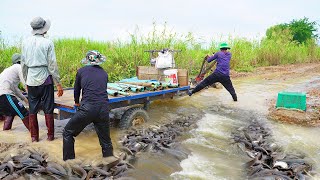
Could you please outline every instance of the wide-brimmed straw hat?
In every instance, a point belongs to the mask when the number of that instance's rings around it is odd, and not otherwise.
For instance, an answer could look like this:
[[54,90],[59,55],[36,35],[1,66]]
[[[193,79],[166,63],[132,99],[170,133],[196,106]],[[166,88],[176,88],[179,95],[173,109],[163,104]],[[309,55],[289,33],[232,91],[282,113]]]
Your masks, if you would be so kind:
[[30,23],[31,26],[33,30],[31,32],[33,35],[38,34],[43,34],[48,31],[51,25],[51,21],[49,20],[45,20],[41,17],[35,17]]
[[18,53],[16,53],[12,55],[12,64],[15,64],[21,61],[21,55]]
[[95,50],[91,50],[87,52],[86,56],[87,57],[83,59],[82,58],[81,63],[87,66],[88,65],[99,65],[106,61],[106,57],[101,54],[100,53],[99,51]]

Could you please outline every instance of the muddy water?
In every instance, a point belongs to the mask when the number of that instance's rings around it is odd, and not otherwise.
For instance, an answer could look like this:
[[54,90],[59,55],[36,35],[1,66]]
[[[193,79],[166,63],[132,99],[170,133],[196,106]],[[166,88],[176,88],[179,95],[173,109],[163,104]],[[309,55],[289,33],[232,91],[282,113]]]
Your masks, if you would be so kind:
[[[276,143],[283,147],[284,151],[304,153],[307,158],[314,164],[315,171],[320,174],[320,141],[316,138],[320,136],[320,131],[316,128],[310,128],[278,123],[267,119],[266,117],[268,110],[270,99],[276,98],[277,92],[287,89],[293,89],[304,90],[305,82],[311,77],[302,77],[283,81],[254,78],[234,81],[239,98],[239,102],[233,102],[231,97],[225,89],[207,89],[191,97],[184,97],[177,100],[172,100],[160,103],[156,102],[151,105],[150,114],[152,121],[146,123],[146,126],[155,126],[167,123],[178,117],[188,116],[201,117],[197,123],[198,127],[192,130],[181,138],[182,145],[181,149],[190,155],[185,159],[181,159],[164,154],[156,154],[142,153],[137,155],[137,159],[134,163],[136,167],[134,171],[129,172],[128,175],[137,179],[246,179],[242,164],[250,159],[235,146],[231,145],[230,134],[234,129],[248,125],[251,120],[257,120],[263,122],[273,130],[273,136]],[[92,126],[88,126],[76,139],[76,156],[77,160],[86,164],[94,164],[101,160],[101,151],[97,137]],[[39,115],[40,130],[40,142],[30,144],[36,148],[41,148],[49,152],[51,159],[57,161],[61,161],[62,157],[62,130],[67,121],[56,121],[56,140],[52,142],[45,141],[46,135],[45,126],[43,117]],[[0,141],[7,142],[21,143],[30,141],[29,135],[17,117],[13,125],[13,130],[6,132],[0,131]],[[111,134],[116,154],[119,153],[118,146],[118,141],[123,132],[112,128]],[[320,178],[319,175],[313,179]]]
[[[309,161],[314,165],[315,172],[320,173],[319,164],[320,166],[320,141],[316,138],[320,136],[319,128],[302,127],[295,125],[282,124],[267,119],[266,114],[268,110],[269,99],[276,98],[277,92],[288,89],[294,91],[304,91],[306,86],[310,86],[310,81],[305,79],[311,78],[312,83],[316,78],[306,77],[302,78],[298,78],[281,83],[273,81],[264,81],[253,79],[250,81],[246,80],[245,82],[241,81],[236,82],[239,96],[239,102],[233,103],[229,94],[224,90],[208,89],[190,99],[205,109],[206,115],[198,123],[198,128],[191,132],[192,137],[182,142],[192,151],[188,158],[181,162],[182,170],[171,174],[171,178],[176,179],[246,179],[242,166],[243,162],[247,162],[246,155],[239,151],[237,147],[230,144],[230,132],[236,128],[248,125],[253,118],[264,123],[273,130],[273,137],[275,142],[282,147],[285,152],[294,152],[304,154]],[[313,179],[320,179],[320,175],[316,175]],[[316,87],[320,88],[319,83]]]
[[[50,160],[62,162],[62,135],[63,129],[67,122],[67,120],[59,121],[55,121],[55,140],[51,142],[46,140],[47,137],[46,132],[47,134],[45,123],[44,116],[38,115],[39,127],[40,130],[39,135],[39,142],[34,143],[30,143],[31,139],[29,133],[22,123],[20,119],[16,117],[13,123],[12,131],[0,131],[0,141],[8,143],[19,143],[21,144],[26,143],[30,146],[36,149],[40,149],[49,153],[50,155]],[[83,162],[89,164],[101,159],[101,150],[98,139],[93,126],[88,126],[79,136],[75,138],[75,145],[76,157]],[[2,128],[4,122],[0,122],[0,127]],[[117,144],[118,143],[114,142],[115,149],[117,149]],[[117,140],[116,136],[112,137],[116,137],[111,140]]]

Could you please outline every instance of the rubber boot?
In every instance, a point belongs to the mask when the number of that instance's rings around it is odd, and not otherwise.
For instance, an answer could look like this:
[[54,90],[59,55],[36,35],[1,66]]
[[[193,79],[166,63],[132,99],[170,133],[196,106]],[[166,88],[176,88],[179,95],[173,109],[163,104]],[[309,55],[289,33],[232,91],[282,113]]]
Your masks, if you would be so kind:
[[63,160],[65,161],[71,159],[75,159],[75,155],[74,144],[75,140],[74,139],[74,131],[66,129],[66,126],[63,131]]
[[26,128],[30,131],[29,124],[29,116],[26,116],[26,118],[25,116],[23,120],[22,118],[22,121]]
[[38,125],[37,114],[30,114],[29,117],[29,125],[32,141],[33,142],[38,142],[39,140],[39,129]]
[[14,117],[12,116],[5,116],[4,125],[3,126],[3,130],[10,130],[12,127],[12,125]]
[[54,139],[54,115],[52,114],[45,114],[45,118],[47,129],[48,129],[47,138],[48,141],[53,141]]
[[237,101],[237,95],[235,94],[233,94],[232,97],[234,101]]
[[113,149],[111,146],[110,148],[104,149],[102,149],[102,153],[103,157],[106,157],[113,156]]

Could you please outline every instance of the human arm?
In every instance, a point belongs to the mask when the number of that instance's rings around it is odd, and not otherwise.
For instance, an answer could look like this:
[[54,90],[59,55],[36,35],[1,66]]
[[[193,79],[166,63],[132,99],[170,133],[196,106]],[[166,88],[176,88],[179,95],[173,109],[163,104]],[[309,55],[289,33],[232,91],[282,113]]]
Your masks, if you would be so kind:
[[217,59],[218,55],[216,52],[213,56],[209,56],[207,59],[208,64],[209,63],[216,59]]
[[12,89],[14,90],[14,94],[20,98],[22,100],[27,103],[28,103],[28,102],[27,98],[23,95],[21,90],[20,90],[18,86],[16,86]]
[[[109,76],[107,72],[106,73],[106,89],[108,89]],[[109,98],[107,100],[109,103]],[[107,97],[108,97],[108,96],[107,95]]]
[[81,78],[79,70],[76,75],[76,78],[74,86],[74,99],[75,105],[79,105],[79,101],[81,89]]
[[106,73],[106,82],[108,85],[108,73]]
[[23,73],[22,66],[21,68],[18,64],[17,67],[17,68],[19,79],[23,86],[25,87],[26,84],[25,81]]
[[52,74],[53,80],[55,83],[56,84],[60,84],[60,78],[57,64],[56,59],[55,51],[54,49],[54,45],[55,44],[51,43],[48,49],[48,69],[51,76]]
[[57,96],[59,97],[63,95],[63,90],[62,86],[60,82],[60,78],[57,64],[56,59],[56,57],[53,43],[51,43],[48,50],[48,68],[49,72],[53,78],[53,80],[56,85],[58,92],[57,91]]
[[20,80],[22,80],[25,82],[27,79],[28,68],[25,64],[25,58],[22,54],[21,59],[21,69],[22,79],[20,77]]
[[[22,92],[19,88],[19,84],[15,84],[13,88],[15,93],[19,98],[27,103],[28,102],[26,97],[22,94]],[[25,81],[23,75],[22,68],[21,66],[17,64],[16,66],[15,64],[16,72],[18,72],[19,81],[22,83],[23,87],[25,87]]]

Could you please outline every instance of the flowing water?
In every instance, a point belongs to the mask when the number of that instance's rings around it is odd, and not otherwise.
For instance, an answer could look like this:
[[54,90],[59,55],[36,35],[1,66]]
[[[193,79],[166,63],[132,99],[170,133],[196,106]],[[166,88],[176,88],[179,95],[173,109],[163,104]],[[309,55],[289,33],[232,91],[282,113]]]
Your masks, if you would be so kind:
[[[294,125],[283,124],[266,119],[269,101],[267,99],[276,98],[277,91],[288,89],[297,91],[302,90],[306,86],[304,78],[294,81],[295,86],[291,86],[291,82],[275,84],[272,82],[258,82],[254,81],[239,82],[237,91],[240,95],[239,102],[235,103],[231,102],[231,99],[225,90],[208,89],[196,96],[191,98],[194,103],[199,103],[205,107],[206,116],[198,122],[198,128],[191,132],[192,137],[183,142],[191,151],[189,157],[181,162],[182,170],[171,174],[171,178],[176,179],[246,179],[245,173],[242,164],[250,160],[244,154],[235,146],[230,144],[230,134],[233,130],[242,126],[247,126],[251,120],[257,120],[264,123],[272,129],[274,142],[283,148],[284,152],[295,152],[304,154],[306,157],[314,166],[315,171],[319,174],[320,156],[320,142],[317,138],[320,134],[319,128],[305,127]],[[319,179],[320,175],[316,175],[313,179]],[[319,83],[316,87],[320,88]]]
[[[249,160],[246,154],[240,151],[236,145],[231,144],[231,132],[240,127],[246,126],[253,120],[257,120],[266,124],[272,131],[274,142],[281,146],[285,152],[296,152],[303,153],[306,157],[314,166],[315,171],[320,175],[320,142],[318,138],[320,134],[319,128],[304,127],[293,125],[283,124],[267,119],[267,115],[270,104],[270,99],[275,99],[279,91],[287,89],[294,89],[303,90],[306,81],[310,80],[311,76],[307,76],[284,81],[280,83],[276,80],[263,80],[256,78],[237,79],[234,83],[239,97],[238,102],[233,102],[231,97],[225,89],[206,89],[201,92],[190,97],[183,97],[179,99],[162,102],[156,102],[151,105],[150,113],[151,121],[145,125],[152,126],[164,124],[178,117],[187,116],[199,117],[197,123],[198,127],[188,132],[182,137],[178,138],[181,140],[181,150],[189,154],[185,160],[164,154],[140,153],[134,163],[136,168],[128,173],[128,175],[137,179],[229,179],[231,180],[246,179],[246,175],[242,165]],[[101,151],[97,137],[92,126],[88,126],[76,139],[76,155],[77,161],[89,164],[93,164],[101,161]],[[49,152],[50,156],[53,160],[61,162],[62,156],[62,130],[67,121],[56,121],[56,140],[52,142],[47,142],[44,121],[43,117],[39,116],[40,128],[40,142],[31,144],[30,146],[39,147]],[[29,135],[22,125],[16,117],[12,131],[4,132],[0,131],[0,138],[2,142],[22,143],[31,141]],[[119,139],[124,133],[116,129],[112,129],[111,134],[116,154],[119,153]],[[320,178],[320,176],[316,176],[314,179]]]

